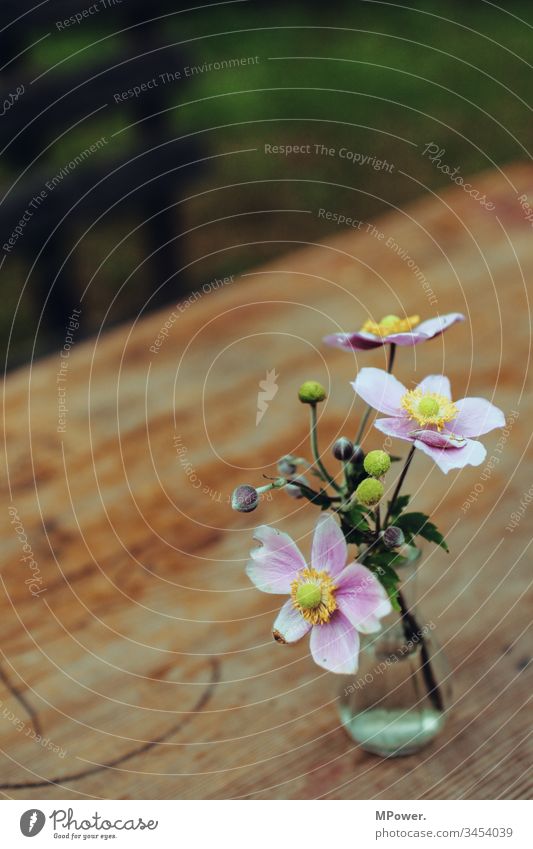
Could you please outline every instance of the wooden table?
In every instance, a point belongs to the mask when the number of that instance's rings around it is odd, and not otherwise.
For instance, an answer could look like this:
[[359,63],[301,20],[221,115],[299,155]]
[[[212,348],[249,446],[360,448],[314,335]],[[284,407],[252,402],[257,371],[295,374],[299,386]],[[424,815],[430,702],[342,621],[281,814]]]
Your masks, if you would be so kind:
[[[0,735],[2,793],[8,798],[516,798],[528,795],[531,647],[527,640],[531,516],[527,509],[514,531],[505,530],[532,485],[529,449],[533,406],[526,382],[531,328],[526,290],[533,273],[533,233],[516,196],[533,192],[533,168],[516,165],[504,171],[474,176],[473,183],[497,207],[491,212],[454,185],[440,196],[427,196],[405,211],[391,211],[368,228],[345,230],[321,245],[287,244],[287,255],[252,273],[196,294],[188,301],[81,344],[73,331],[69,358],[56,356],[10,375],[6,383],[5,429],[8,484],[3,484],[7,505],[2,514]],[[409,476],[416,506],[428,508],[449,539],[451,556],[432,548],[421,570],[419,592],[425,616],[435,622],[454,671],[455,707],[442,737],[420,755],[384,762],[357,749],[339,726],[335,705],[338,680],[311,663],[306,641],[291,649],[272,643],[270,631],[278,600],[252,589],[243,571],[255,525],[276,522],[308,547],[316,512],[281,493],[250,515],[230,511],[228,497],[237,482],[261,483],[262,469],[274,474],[276,458],[286,451],[308,453],[306,411],[294,398],[300,382],[313,377],[331,385],[319,432],[323,448],[339,433],[354,434],[358,412],[349,383],[359,366],[384,364],[383,350],[352,356],[321,345],[324,333],[357,328],[366,317],[406,311],[425,317],[454,310],[465,311],[469,320],[431,343],[399,352],[397,375],[407,381],[445,369],[456,393],[492,397],[514,420],[502,447],[497,432],[484,438],[494,467],[483,476],[483,467],[443,476],[425,457],[418,455]],[[269,369],[277,370],[279,390],[259,425],[255,426],[258,385]],[[58,400],[65,400],[64,428],[58,432]],[[43,733],[36,739],[31,716]]]

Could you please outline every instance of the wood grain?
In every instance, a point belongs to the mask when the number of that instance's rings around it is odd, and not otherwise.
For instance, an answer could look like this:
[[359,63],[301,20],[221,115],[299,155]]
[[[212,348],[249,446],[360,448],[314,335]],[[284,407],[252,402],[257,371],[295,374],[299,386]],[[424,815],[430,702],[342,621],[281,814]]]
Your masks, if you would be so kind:
[[[530,348],[529,281],[533,272],[533,235],[516,196],[533,193],[533,169],[517,164],[504,171],[475,176],[475,184],[497,207],[491,213],[456,187],[375,221],[376,231],[343,232],[321,245],[287,244],[287,255],[226,285],[83,343],[75,343],[68,360],[66,428],[57,433],[57,356],[12,374],[6,382],[1,574],[0,785],[8,798],[524,798],[530,793],[531,647],[526,631],[531,617],[531,516],[526,509],[514,532],[505,529],[532,485],[530,444],[533,409],[528,372]],[[416,507],[429,509],[448,537],[452,554],[428,549],[420,580],[421,610],[436,623],[454,672],[455,704],[443,737],[417,756],[384,762],[357,749],[340,728],[334,704],[338,681],[312,664],[306,644],[280,648],[269,636],[278,601],[251,588],[243,572],[254,526],[275,521],[308,548],[316,512],[280,494],[254,514],[238,515],[228,508],[229,495],[238,482],[258,483],[285,451],[308,454],[306,410],[294,399],[298,384],[311,376],[329,385],[329,397],[321,412],[320,436],[323,452],[339,433],[354,434],[359,412],[349,383],[361,365],[384,365],[384,351],[352,356],[321,345],[325,333],[358,328],[367,316],[418,311],[424,318],[454,310],[464,311],[468,321],[428,344],[399,352],[397,375],[406,382],[443,370],[452,378],[454,393],[492,397],[514,420],[502,447],[497,433],[485,437],[493,469],[471,468],[444,477],[424,456],[417,457],[409,477]],[[280,388],[258,428],[255,423],[258,382],[275,367]],[[9,508],[15,509],[39,570],[41,594],[33,596],[26,581],[30,573]],[[176,316],[157,354],[150,349],[173,309]],[[20,694],[35,713],[46,739],[37,741]],[[380,443],[370,432],[368,446]]]

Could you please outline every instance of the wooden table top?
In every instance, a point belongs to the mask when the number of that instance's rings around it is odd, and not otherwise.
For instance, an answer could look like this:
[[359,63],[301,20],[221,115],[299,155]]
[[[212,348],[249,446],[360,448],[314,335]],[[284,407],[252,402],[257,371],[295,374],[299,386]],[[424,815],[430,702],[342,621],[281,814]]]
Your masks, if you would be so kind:
[[[68,357],[55,356],[8,376],[5,394],[5,508],[2,514],[0,704],[1,791],[6,798],[521,798],[528,795],[531,650],[526,633],[531,611],[531,517],[527,508],[533,494],[529,448],[533,407],[527,371],[530,348],[528,285],[533,275],[533,234],[517,196],[533,194],[533,167],[515,165],[473,178],[476,189],[496,205],[491,211],[456,186],[373,221],[314,245],[288,243],[286,256],[239,279],[205,287],[186,301],[82,343],[67,338]],[[255,591],[243,572],[255,525],[276,522],[308,548],[316,511],[281,494],[252,514],[236,514],[227,506],[231,490],[240,482],[260,483],[263,469],[274,475],[277,456],[288,451],[308,454],[306,410],[294,398],[301,381],[314,377],[330,387],[319,431],[323,447],[341,433],[353,435],[359,410],[349,385],[359,366],[384,364],[383,349],[354,356],[322,346],[324,333],[358,328],[366,317],[406,311],[427,317],[456,310],[465,312],[468,321],[428,344],[399,351],[396,374],[406,381],[443,370],[451,377],[454,393],[492,397],[512,421],[502,445],[497,431],[484,438],[493,468],[470,468],[445,476],[425,457],[418,455],[409,476],[416,508],[429,510],[449,540],[451,554],[428,547],[419,582],[420,607],[435,623],[453,669],[454,708],[442,737],[418,755],[386,762],[359,750],[339,726],[335,705],[338,679],[313,665],[306,640],[292,648],[274,645],[269,634],[279,599]],[[258,427],[255,423],[258,385],[270,368],[277,372],[279,390]],[[377,431],[366,442],[380,444]],[[60,418],[59,400],[69,409]]]

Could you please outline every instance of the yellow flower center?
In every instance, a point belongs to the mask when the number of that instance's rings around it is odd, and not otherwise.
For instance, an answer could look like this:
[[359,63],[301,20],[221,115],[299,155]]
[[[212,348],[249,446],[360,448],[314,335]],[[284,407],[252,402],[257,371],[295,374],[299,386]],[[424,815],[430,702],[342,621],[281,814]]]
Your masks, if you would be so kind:
[[336,588],[330,575],[326,571],[321,572],[307,567],[299,573],[297,578],[291,583],[291,596],[293,607],[309,622],[314,625],[327,623],[337,607],[334,595]]
[[369,319],[365,323],[362,328],[362,332],[367,332],[382,338],[395,333],[408,332],[420,323],[420,317],[417,315],[409,316],[403,319],[395,315],[387,315],[380,320],[380,322],[375,322]]
[[406,410],[410,418],[414,420],[422,427],[434,424],[440,432],[445,424],[455,418],[458,414],[458,409],[453,403],[444,396],[437,393],[425,393],[424,395],[420,389],[416,389],[407,392],[401,399],[401,407]]

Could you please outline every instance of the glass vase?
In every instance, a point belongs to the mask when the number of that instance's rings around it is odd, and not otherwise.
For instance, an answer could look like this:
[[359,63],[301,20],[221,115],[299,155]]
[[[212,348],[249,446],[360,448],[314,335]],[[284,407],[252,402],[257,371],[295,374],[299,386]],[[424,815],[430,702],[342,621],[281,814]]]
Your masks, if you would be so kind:
[[413,754],[434,740],[444,726],[451,699],[449,670],[443,651],[435,640],[434,623],[426,620],[414,603],[414,591],[416,571],[420,558],[421,550],[410,545],[400,552],[408,561],[396,570],[401,578],[399,601],[401,609],[382,620],[382,629],[376,634],[361,635],[361,642],[358,672],[353,676],[343,676],[338,704],[341,721],[349,736],[367,751],[385,757],[392,757]]

